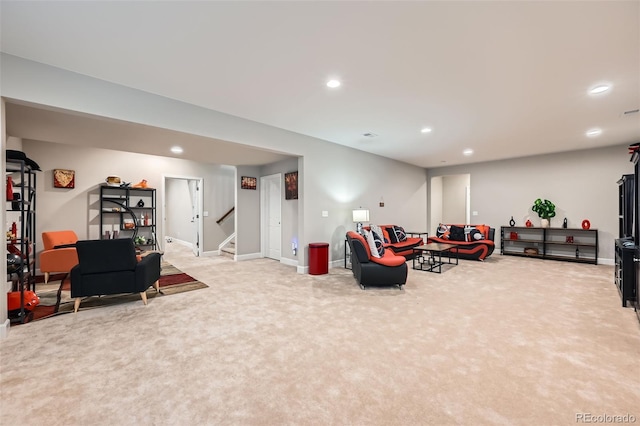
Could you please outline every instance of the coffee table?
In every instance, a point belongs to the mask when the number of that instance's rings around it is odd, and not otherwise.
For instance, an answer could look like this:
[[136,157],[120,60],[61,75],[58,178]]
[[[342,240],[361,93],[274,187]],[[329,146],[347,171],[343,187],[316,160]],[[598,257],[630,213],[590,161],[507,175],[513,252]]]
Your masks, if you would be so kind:
[[[413,264],[413,269],[418,270],[436,273],[442,273],[442,265],[447,264],[458,265],[459,260],[457,246],[452,244],[436,243],[430,243],[413,248],[415,255],[412,260]],[[444,253],[447,257],[447,261],[445,263],[441,258]],[[455,254],[455,264],[453,261],[452,254]]]

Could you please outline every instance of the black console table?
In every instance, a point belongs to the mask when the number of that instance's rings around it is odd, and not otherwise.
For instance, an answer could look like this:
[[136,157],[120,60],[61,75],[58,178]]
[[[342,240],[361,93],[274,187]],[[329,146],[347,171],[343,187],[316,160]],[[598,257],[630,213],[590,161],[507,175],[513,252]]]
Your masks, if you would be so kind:
[[614,281],[622,299],[622,306],[626,307],[628,301],[633,305],[636,300],[636,277],[634,261],[633,261],[635,246],[632,238],[615,239],[615,272]]

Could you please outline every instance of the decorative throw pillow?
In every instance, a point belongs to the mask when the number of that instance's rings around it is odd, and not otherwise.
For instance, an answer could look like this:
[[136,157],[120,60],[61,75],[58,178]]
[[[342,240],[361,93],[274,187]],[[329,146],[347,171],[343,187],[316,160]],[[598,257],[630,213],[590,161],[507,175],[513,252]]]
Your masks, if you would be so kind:
[[370,226],[370,230],[372,231],[380,237],[383,238],[384,236],[384,234],[380,226],[371,224]]
[[449,239],[455,241],[465,241],[465,237],[464,228],[459,227],[454,225],[451,225],[450,230],[450,235]]
[[472,228],[467,235],[467,241],[473,242],[474,241],[484,240],[485,239],[483,234],[477,229],[476,228]]
[[398,241],[396,236],[394,232],[393,231],[393,227],[387,227],[385,228],[389,236],[390,242],[391,243],[397,243]]
[[365,230],[364,233],[365,233],[365,237],[369,246],[371,254],[373,257],[380,258],[380,255],[376,246],[376,244],[373,236],[373,232]]
[[449,239],[450,235],[450,227],[444,224],[440,223],[437,229],[436,233],[436,237],[444,239]]
[[402,242],[406,241],[407,238],[405,230],[402,227],[398,226],[393,226],[393,232],[389,232],[390,236],[393,233],[395,237],[397,241],[395,242]]
[[374,240],[376,248],[380,257],[384,256],[385,249],[383,243],[383,241],[379,234],[378,234],[374,231],[370,231],[373,235]]
[[485,229],[484,225],[477,225],[473,226],[465,226],[464,230],[465,234],[465,241],[471,242],[475,241],[484,240],[485,238],[484,233]]

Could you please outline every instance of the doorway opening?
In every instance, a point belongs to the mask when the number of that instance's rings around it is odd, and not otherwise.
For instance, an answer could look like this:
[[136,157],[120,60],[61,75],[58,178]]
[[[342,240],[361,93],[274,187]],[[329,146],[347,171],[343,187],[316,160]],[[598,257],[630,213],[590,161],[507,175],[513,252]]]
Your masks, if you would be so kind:
[[433,177],[431,180],[431,186],[430,233],[435,234],[436,229],[440,223],[455,224],[469,224],[471,215],[470,198],[470,174],[461,174],[457,175],[449,175]]
[[164,240],[179,243],[190,247],[195,256],[201,256],[204,244],[203,239],[203,225],[202,221],[203,213],[203,177],[192,177],[164,175],[162,191],[163,201],[162,217],[163,223],[162,232]]

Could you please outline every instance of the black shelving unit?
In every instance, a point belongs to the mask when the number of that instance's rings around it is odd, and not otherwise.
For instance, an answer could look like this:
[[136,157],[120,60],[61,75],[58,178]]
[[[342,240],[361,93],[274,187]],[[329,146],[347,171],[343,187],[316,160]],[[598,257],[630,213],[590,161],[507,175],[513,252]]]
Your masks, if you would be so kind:
[[501,254],[527,257],[583,263],[597,264],[598,256],[598,231],[594,229],[587,230],[574,228],[545,228],[523,227],[503,227],[501,229]]
[[12,317],[10,321],[24,323],[28,314],[24,308],[24,294],[25,290],[35,291],[36,251],[36,239],[35,235],[36,225],[36,173],[23,160],[6,159],[6,177],[10,176],[12,180],[14,200],[6,201],[7,207],[7,221],[16,223],[16,233],[15,238],[7,237],[7,252],[16,254],[22,258],[22,266],[18,272],[11,274],[12,291],[20,291],[20,310],[17,316]]
[[619,206],[619,238],[633,237],[634,223],[634,207],[635,179],[633,174],[624,174],[619,181],[618,179]]
[[[152,188],[115,187],[101,184],[100,189],[100,239],[117,238],[134,238],[135,246],[141,250],[156,250],[158,246],[157,241],[156,222],[156,190]],[[144,242],[139,241],[144,237]]]

